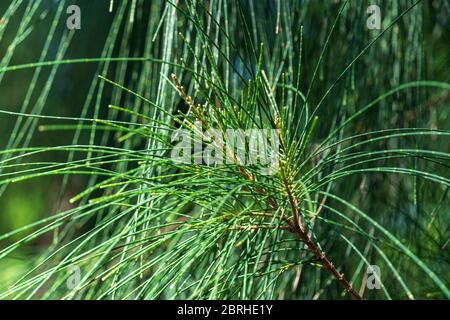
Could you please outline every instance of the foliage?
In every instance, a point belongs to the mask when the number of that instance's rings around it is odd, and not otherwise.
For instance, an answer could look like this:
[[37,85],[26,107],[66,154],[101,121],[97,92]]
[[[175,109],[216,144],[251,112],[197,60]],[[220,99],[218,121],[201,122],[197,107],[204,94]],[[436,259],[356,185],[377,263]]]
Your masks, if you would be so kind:
[[[17,266],[19,274],[0,268],[0,297],[20,299],[305,299],[378,298],[382,299],[449,298],[449,245],[450,125],[449,36],[448,19],[438,13],[450,10],[447,1],[379,1],[383,18],[382,30],[366,29],[368,1],[241,1],[237,0],[185,1],[78,1],[83,13],[83,29],[71,32],[65,28],[67,2],[9,0],[1,3],[0,45],[1,117],[10,123],[0,162],[0,186],[3,199],[11,199],[11,188],[37,180],[33,186],[48,192],[52,203],[45,214],[0,234],[0,264]],[[274,175],[262,175],[259,166],[182,164],[171,161],[171,134],[179,128],[195,131],[194,122],[200,120],[204,129],[277,129],[280,134],[279,171]],[[366,289],[368,265],[380,266],[382,290]],[[74,265],[82,277],[74,288],[68,287]]]

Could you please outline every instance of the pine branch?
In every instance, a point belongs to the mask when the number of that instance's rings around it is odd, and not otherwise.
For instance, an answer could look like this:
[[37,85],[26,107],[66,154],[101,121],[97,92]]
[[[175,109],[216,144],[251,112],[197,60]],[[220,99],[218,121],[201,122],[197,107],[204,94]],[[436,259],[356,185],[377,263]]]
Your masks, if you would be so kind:
[[[298,202],[291,189],[291,185],[287,180],[282,162],[279,160],[282,180],[288,200],[290,205],[294,220],[294,222],[292,221],[283,213],[282,218],[288,225],[288,230],[294,233],[305,243],[307,247],[320,262],[326,270],[330,271],[333,275],[343,286],[353,299],[361,300],[362,298],[353,288],[350,282],[345,277],[343,273],[339,273],[334,265],[313,241],[306,231],[301,219],[300,213],[298,209]],[[179,92],[182,99],[186,102],[193,112],[202,122],[206,121],[204,117],[200,114],[198,109],[195,105],[192,98],[186,94],[183,87],[178,80],[176,75],[172,74],[171,76]],[[272,197],[262,188],[256,188],[255,191],[259,194],[267,197],[267,203],[273,210],[278,211],[280,208],[276,200]],[[241,166],[240,171],[241,176],[250,181],[254,181],[255,177]],[[276,125],[279,132],[282,132],[280,122],[276,117]],[[252,226],[250,227],[243,227],[243,228],[256,230],[259,226]],[[231,152],[226,145],[227,153]],[[211,125],[204,123],[208,127]],[[280,212],[284,212],[283,207]]]

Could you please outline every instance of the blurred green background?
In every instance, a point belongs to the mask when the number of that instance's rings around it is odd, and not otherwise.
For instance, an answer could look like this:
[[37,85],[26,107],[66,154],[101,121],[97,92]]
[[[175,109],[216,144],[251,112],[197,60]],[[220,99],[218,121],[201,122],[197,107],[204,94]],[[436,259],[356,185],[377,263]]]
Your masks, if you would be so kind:
[[[450,81],[450,6],[448,1],[427,0],[415,8],[365,56],[339,88],[329,105],[343,105],[350,115],[355,108],[400,83],[422,79]],[[0,235],[71,207],[70,198],[83,190],[87,182],[83,176],[71,177],[62,191],[62,176],[50,176],[4,185],[0,188]],[[14,6],[16,7],[5,28],[1,27],[6,22],[1,19],[0,52],[0,68],[40,61],[49,28],[58,11],[61,1],[24,1],[2,0],[0,4],[0,19]],[[98,73],[99,62],[73,65],[61,65],[57,69],[43,68],[36,83],[36,88],[28,98],[29,102],[25,113],[40,113],[54,116],[79,117],[92,80]],[[407,127],[450,128],[450,95],[429,93],[423,89],[397,95],[392,103],[384,102],[383,106],[362,118],[354,129],[356,133],[378,128]],[[333,37],[326,60],[319,71],[320,80],[329,84],[378,31],[368,31],[365,27],[367,16],[365,10],[369,4],[378,4],[382,9],[383,27],[415,1],[351,1],[338,28]],[[62,12],[44,61],[55,60],[60,46],[67,45],[63,59],[100,57],[117,10],[117,0],[113,12],[109,12],[110,0],[65,1],[65,5],[78,4],[82,11],[82,30],[69,32],[66,27],[67,14]],[[292,38],[298,43],[298,26],[304,25],[304,71],[306,78],[311,78],[312,72],[341,1],[299,1],[304,5],[293,22]],[[147,20],[150,14],[157,24],[164,8],[164,1],[138,0],[137,4],[136,21],[131,31],[127,30],[128,15],[119,29],[119,42],[125,33],[132,32],[125,39],[130,42],[128,56],[140,56],[146,42],[151,41],[152,35],[145,34],[145,25],[138,23]],[[0,110],[21,112],[33,76],[34,68],[0,74]],[[40,131],[38,126],[62,123],[45,119],[21,119],[21,126],[28,126],[22,137],[16,137],[16,146],[54,146],[71,144],[74,131]],[[37,240],[20,254],[15,254],[0,262],[0,283],[7,283],[16,274],[20,273],[39,247],[46,247],[53,239],[50,235]],[[379,202],[388,203],[379,190],[393,187],[389,182],[375,176],[365,183],[370,200],[367,211],[377,211]],[[265,23],[258,23],[258,28],[275,28],[277,23],[277,1],[257,1]],[[0,146],[5,149],[19,118],[15,115],[0,114]],[[107,107],[112,98],[107,89],[102,96],[99,118],[107,116]],[[34,160],[66,160],[64,153],[54,152],[36,156]],[[442,139],[422,140],[418,137],[417,144],[426,143],[428,148],[443,150]],[[414,209],[403,207],[390,198],[392,207],[414,213]],[[327,85],[314,87],[312,96],[319,96]],[[55,77],[51,88],[44,87],[51,76]],[[435,192],[427,189],[427,182],[422,182],[422,192]],[[255,1],[242,1],[243,7],[254,5]],[[271,49],[272,39],[260,39]],[[88,143],[88,134],[80,136],[80,142]],[[110,56],[120,55],[118,48],[114,47]],[[127,14],[132,10],[132,1],[128,1]],[[154,43],[156,53],[162,40]],[[133,81],[131,72],[124,83]],[[450,142],[443,147],[450,153]],[[92,107],[86,117],[93,117]],[[443,207],[450,208],[447,200]],[[9,168],[1,173],[8,174]],[[29,23],[22,25],[27,18]]]

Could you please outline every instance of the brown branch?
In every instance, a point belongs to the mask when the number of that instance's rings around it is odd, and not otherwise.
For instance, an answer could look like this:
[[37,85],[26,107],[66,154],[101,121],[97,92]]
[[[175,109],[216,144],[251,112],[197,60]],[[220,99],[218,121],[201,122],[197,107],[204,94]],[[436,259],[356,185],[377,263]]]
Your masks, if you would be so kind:
[[344,287],[347,292],[351,295],[353,299],[359,300],[363,299],[353,288],[350,282],[345,278],[343,273],[339,273],[333,263],[329,260],[325,254],[311,239],[300,220],[300,214],[298,210],[298,204],[296,199],[293,194],[289,183],[284,179],[282,179],[285,186],[285,190],[287,194],[289,203],[294,217],[299,217],[296,219],[298,223],[294,223],[290,222],[291,229],[293,230],[306,245],[309,249],[321,263],[325,269],[331,272],[334,276]]
[[[320,262],[325,269],[331,272],[334,276],[344,287],[346,291],[350,294],[352,298],[358,300],[362,300],[362,298],[353,288],[350,282],[345,278],[343,273],[339,273],[333,263],[329,260],[325,254],[312,240],[305,230],[302,224],[300,219],[297,219],[298,223],[296,223],[288,219],[284,215],[283,219],[288,225],[290,227],[289,230],[294,233],[305,243],[308,248]],[[288,200],[294,217],[300,217],[298,210],[298,206],[296,201],[292,194],[289,192],[288,196]]]
[[[283,214],[282,218],[288,225],[290,231],[294,233],[305,243],[308,248],[320,262],[326,270],[330,271],[339,282],[343,285],[345,289],[351,296],[354,300],[362,300],[362,298],[353,288],[350,282],[345,278],[343,273],[339,273],[334,265],[320,249],[316,244],[314,244],[301,222],[301,216],[298,210],[298,203],[291,190],[290,185],[285,179],[281,179],[284,180],[285,190],[287,194],[289,203],[294,217],[294,221],[292,221]],[[275,199],[269,196],[267,201],[270,207],[277,211],[279,207]],[[268,196],[264,189],[258,188],[257,187],[256,192],[261,195]]]
[[[354,300],[362,300],[362,298],[353,288],[351,284],[344,276],[344,274],[339,272],[331,261],[327,257],[323,251],[312,241],[311,237],[305,229],[302,223],[298,202],[292,190],[291,184],[286,177],[282,162],[280,160],[280,165],[281,179],[284,186],[294,221],[287,219],[286,221],[290,227],[291,231],[296,234],[304,242],[308,248],[320,262],[325,269],[331,272],[338,281],[343,285],[345,289],[351,296]],[[276,121],[277,128],[281,131],[280,121]],[[319,213],[323,204],[323,202],[318,211]]]

